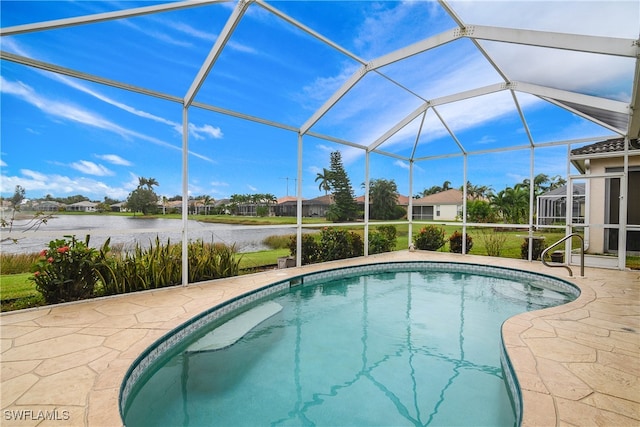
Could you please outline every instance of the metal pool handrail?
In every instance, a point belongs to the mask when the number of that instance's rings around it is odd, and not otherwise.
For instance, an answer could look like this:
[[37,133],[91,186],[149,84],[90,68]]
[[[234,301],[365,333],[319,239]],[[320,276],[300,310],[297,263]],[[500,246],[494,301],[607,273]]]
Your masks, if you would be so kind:
[[568,266],[569,260],[567,260],[567,264],[550,264],[546,262],[545,257],[548,252],[555,247],[572,237],[577,237],[581,240],[580,265],[580,271],[581,277],[584,277],[584,238],[577,233],[571,233],[558,241],[544,250],[541,255],[541,259],[543,264],[548,267],[554,268],[555,267],[562,267],[566,268],[569,272],[570,276],[574,276],[573,275],[572,269]]

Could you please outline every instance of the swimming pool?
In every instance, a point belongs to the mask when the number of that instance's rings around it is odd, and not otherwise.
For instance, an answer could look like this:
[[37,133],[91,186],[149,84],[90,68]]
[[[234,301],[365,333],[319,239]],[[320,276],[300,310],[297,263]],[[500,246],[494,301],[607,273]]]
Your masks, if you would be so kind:
[[502,369],[500,324],[516,313],[562,304],[575,298],[579,291],[571,284],[546,276],[494,267],[449,263],[413,262],[370,265],[316,273],[280,282],[211,310],[161,339],[136,361],[127,375],[121,391],[121,409],[126,426],[157,425],[468,425],[517,425],[518,401],[514,412]]

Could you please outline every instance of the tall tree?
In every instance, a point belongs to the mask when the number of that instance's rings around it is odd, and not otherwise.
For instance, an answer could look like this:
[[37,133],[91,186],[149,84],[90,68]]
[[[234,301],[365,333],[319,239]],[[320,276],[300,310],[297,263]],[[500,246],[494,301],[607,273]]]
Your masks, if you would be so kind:
[[331,189],[330,182],[331,181],[330,176],[330,171],[325,168],[323,168],[323,172],[321,173],[317,173],[317,175],[315,179],[315,183],[316,182],[320,181],[318,189],[325,192],[326,196]]
[[354,194],[350,180],[345,170],[343,165],[340,151],[331,152],[330,159],[330,185],[333,190],[334,202],[330,207],[327,214],[328,219],[336,222],[353,220],[357,218],[358,208],[354,198]]
[[370,217],[373,219],[378,219],[385,220],[394,219],[398,198],[397,186],[394,180],[378,179],[374,179],[370,181],[369,192],[371,203],[371,208]]
[[[491,186],[482,185],[474,185],[468,180],[466,185],[467,189],[467,196],[474,200],[478,200],[489,199],[490,195],[491,195],[493,190]],[[464,191],[464,186],[460,186],[460,191]]]
[[153,178],[148,178],[139,177],[139,185],[135,190],[130,193],[126,203],[128,208],[134,212],[142,212],[144,216],[155,211],[158,200],[158,195],[154,192],[153,187],[159,185],[157,180]]
[[9,199],[12,203],[12,207],[15,211],[20,209],[20,205],[24,199],[25,197],[26,190],[21,186],[16,184],[15,189],[13,196]]
[[442,187],[435,185],[424,189],[421,194],[419,194],[417,198],[422,197],[424,197],[438,193],[442,191]]
[[517,185],[513,188],[511,187],[507,187],[496,194],[491,196],[491,205],[496,208],[506,223],[515,224],[526,222],[529,209],[529,190],[521,185]]

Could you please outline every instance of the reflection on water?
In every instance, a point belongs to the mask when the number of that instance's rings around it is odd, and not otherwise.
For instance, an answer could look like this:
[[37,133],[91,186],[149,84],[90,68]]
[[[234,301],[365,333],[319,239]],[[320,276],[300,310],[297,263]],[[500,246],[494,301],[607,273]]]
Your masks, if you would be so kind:
[[[99,247],[111,236],[111,246],[122,246],[126,250],[132,248],[137,242],[146,248],[158,235],[164,244],[169,238],[172,243],[180,242],[182,221],[178,219],[148,218],[99,215],[59,215],[50,219],[35,232],[27,229],[33,224],[26,220],[14,221],[11,237],[19,239],[17,243],[3,241],[0,245],[0,251],[7,253],[23,253],[38,252],[45,248],[50,240],[59,239],[66,235],[73,235],[82,240],[88,233],[91,237],[90,246]],[[263,227],[204,223],[189,219],[187,227],[190,240],[201,239],[206,242],[224,243],[229,245],[234,244],[239,252],[249,252],[270,249],[261,242],[268,236],[295,233],[295,227]],[[8,229],[2,229],[2,238],[8,237]]]

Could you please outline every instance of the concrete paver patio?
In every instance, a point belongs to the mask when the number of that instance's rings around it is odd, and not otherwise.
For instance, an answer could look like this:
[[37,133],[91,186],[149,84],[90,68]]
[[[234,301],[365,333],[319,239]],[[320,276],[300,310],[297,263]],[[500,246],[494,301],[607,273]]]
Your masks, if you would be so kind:
[[568,278],[566,269],[549,269],[537,262],[432,252],[401,252],[273,271],[190,285],[4,314],[0,315],[1,425],[110,426],[122,425],[118,407],[119,389],[127,370],[138,355],[165,333],[210,307],[246,292],[288,277],[323,269],[377,262],[428,260],[464,262],[515,268],[560,277],[578,285],[583,292],[578,299],[566,305],[518,315],[508,320],[503,327],[504,340],[522,392],[524,413],[523,426],[535,426],[640,425],[640,272],[586,269],[584,278]]

